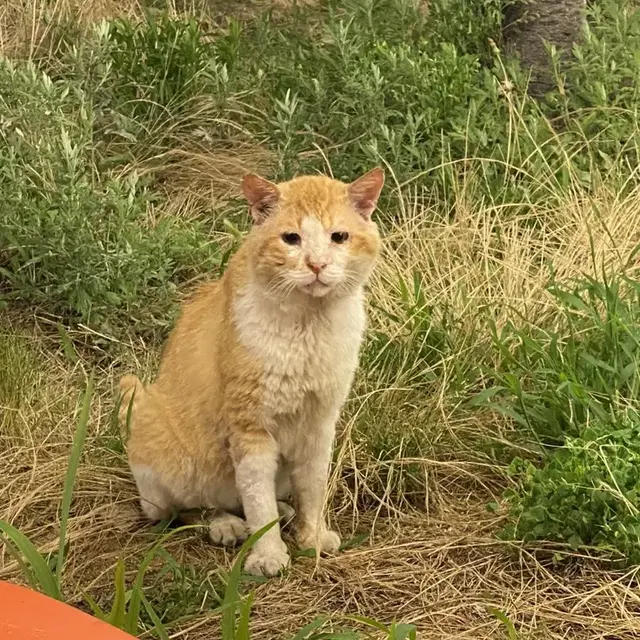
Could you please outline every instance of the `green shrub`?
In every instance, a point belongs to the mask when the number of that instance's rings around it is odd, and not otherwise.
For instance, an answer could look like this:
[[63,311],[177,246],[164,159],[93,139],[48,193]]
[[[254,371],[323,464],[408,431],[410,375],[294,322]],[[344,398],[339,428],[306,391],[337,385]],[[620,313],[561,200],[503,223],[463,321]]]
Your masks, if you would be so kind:
[[633,16],[630,3],[597,5],[590,10],[590,35],[576,53],[576,57],[545,102],[539,103],[526,97],[527,76],[514,61],[503,61],[489,51],[488,38],[499,41],[502,2],[430,2],[427,19],[418,5],[382,0],[363,3],[347,3],[331,11],[319,27],[301,9],[297,20],[281,25],[266,21],[242,33],[243,42],[231,81],[239,89],[251,89],[265,114],[264,135],[279,152],[281,176],[298,171],[325,170],[325,157],[313,152],[316,144],[326,150],[335,175],[348,179],[376,163],[386,162],[400,181],[410,180],[429,189],[434,200],[441,203],[463,176],[469,180],[476,171],[481,194],[507,203],[541,202],[557,196],[558,191],[577,181],[589,189],[604,179],[613,180],[620,165],[637,161],[639,136],[635,114],[638,66],[638,18]]
[[640,21],[630,0],[620,3],[604,1],[590,5],[587,37],[545,101],[540,103],[526,97],[527,76],[514,61],[503,60],[489,47],[489,38],[499,42],[502,9],[511,0],[434,1],[426,10],[417,4],[395,0],[372,0],[296,8],[277,22],[268,15],[242,25],[233,21],[209,34],[196,18],[172,18],[163,13],[149,13],[141,23],[122,18],[104,25],[86,46],[68,48],[63,73],[77,78],[94,103],[100,135],[135,144],[141,154],[146,140],[174,132],[173,141],[203,129],[214,138],[234,141],[234,130],[243,127],[277,151],[279,176],[326,169],[326,155],[337,177],[349,179],[376,164],[387,162],[400,182],[411,181],[442,206],[461,180],[475,180],[479,195],[507,203],[534,203],[556,198],[559,191],[577,182],[590,189],[604,180],[631,188],[627,169],[638,164],[637,88]]
[[502,535],[528,540],[549,540],[574,546],[591,545],[616,550],[632,562],[640,562],[640,417],[640,384],[637,373],[640,362],[640,284],[622,273],[598,279],[587,278],[571,285],[550,284],[549,288],[561,313],[554,331],[536,325],[511,323],[500,331],[494,330],[494,341],[499,357],[497,370],[492,372],[493,384],[480,394],[479,400],[514,420],[525,442],[539,453],[538,465],[516,458],[509,469],[516,485],[506,492],[510,523]]
[[314,143],[337,150],[328,156],[336,177],[350,178],[383,159],[391,165],[399,178],[404,179],[421,172],[428,172],[451,157],[461,158],[480,140],[486,149],[504,136],[505,112],[490,73],[481,67],[478,55],[461,51],[457,44],[438,37],[432,32],[438,28],[417,9],[407,3],[374,1],[366,4],[350,3],[338,10],[332,11],[321,28],[309,29],[301,19],[277,28],[267,22],[243,35],[246,42],[258,43],[259,55],[239,60],[234,80],[248,87],[257,77],[267,119],[265,133],[281,154],[281,174],[321,167],[322,158],[310,160],[299,152],[312,150]]
[[489,54],[488,38],[496,39],[502,26],[504,9],[510,4],[514,4],[514,0],[432,0],[428,6],[429,19],[433,25],[433,37],[442,42],[454,43],[462,52],[476,55],[484,53],[488,58]]
[[173,117],[188,100],[199,95],[206,86],[205,79],[213,57],[213,50],[203,39],[200,26],[194,17],[179,19],[170,18],[166,13],[149,14],[146,20],[137,23],[125,18],[118,18],[107,24],[104,41],[110,89],[117,106],[131,117],[147,120],[170,113]]
[[619,418],[616,426],[594,422],[577,438],[567,438],[565,445],[552,452],[541,468],[519,459],[513,462],[510,469],[516,480],[516,486],[506,493],[512,522],[503,532],[503,536],[526,540],[543,540],[568,543],[573,550],[585,545],[594,546],[613,552],[627,563],[640,564],[640,422],[637,413]]
[[216,259],[216,253],[199,224],[153,215],[151,195],[133,173],[123,177],[114,175],[100,167],[94,154],[92,106],[82,91],[72,84],[51,79],[31,65],[14,65],[4,61],[0,65],[0,273],[3,279],[0,291],[6,298],[36,305],[48,312],[87,323],[109,331],[122,324],[139,323],[138,330],[149,331],[166,324],[176,282],[191,276],[198,270],[211,268]]
[[588,278],[566,286],[553,281],[548,288],[560,309],[559,326],[551,330],[536,325],[508,323],[500,332],[494,328],[494,343],[499,355],[499,368],[492,373],[494,384],[482,394],[483,398],[491,397],[490,406],[514,419],[526,433],[540,443],[554,445],[562,444],[567,436],[578,437],[593,420],[603,424],[615,424],[619,413],[640,400],[640,381],[636,374],[640,361],[640,326],[637,321],[640,314],[640,284],[622,273],[600,279]]

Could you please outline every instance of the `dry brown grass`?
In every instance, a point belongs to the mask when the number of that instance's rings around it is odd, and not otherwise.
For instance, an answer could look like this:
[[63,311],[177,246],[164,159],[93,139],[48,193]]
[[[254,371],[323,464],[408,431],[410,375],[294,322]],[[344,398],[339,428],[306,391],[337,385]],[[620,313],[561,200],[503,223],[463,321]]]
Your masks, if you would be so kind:
[[425,289],[428,303],[453,309],[459,317],[476,322],[479,308],[492,315],[500,327],[514,312],[552,326],[558,310],[546,288],[552,264],[559,281],[568,281],[586,275],[596,277],[615,268],[640,266],[633,253],[640,241],[640,194],[637,190],[624,196],[602,190],[599,194],[587,196],[582,194],[566,198],[562,205],[551,211],[541,210],[514,215],[509,212],[517,206],[501,207],[481,202],[469,202],[461,193],[453,221],[438,221],[439,212],[424,210],[417,200],[409,200],[387,237],[387,252],[383,268],[378,271],[373,286],[375,299],[390,303],[386,310],[392,312],[394,301],[385,293],[400,273],[409,282],[415,270],[424,273],[429,286]]
[[[50,40],[53,29],[58,25],[71,24],[82,32],[101,20],[124,16],[135,17],[143,17],[144,2],[140,0],[12,0],[3,3],[0,7],[0,54],[12,57],[30,57],[36,55],[46,55],[55,44]],[[194,13],[203,8],[208,15],[246,19],[270,9],[274,9],[276,13],[290,10],[293,5],[317,5],[317,0],[261,0],[169,0],[163,6],[173,15]]]
[[[415,623],[428,638],[505,638],[505,630],[487,609],[492,606],[507,612],[525,638],[636,638],[640,632],[640,601],[635,590],[636,576],[578,557],[554,566],[552,553],[495,540],[501,517],[487,513],[483,505],[499,496],[504,483],[501,469],[467,447],[468,434],[509,433],[509,425],[488,414],[463,412],[449,392],[446,374],[429,389],[411,387],[409,378],[382,384],[363,370],[346,414],[331,483],[332,516],[345,538],[364,531],[372,534],[366,543],[318,565],[306,557],[296,560],[288,577],[258,587],[252,628],[255,638],[284,637],[323,612],[346,624],[350,615],[363,615],[389,623],[393,619]],[[429,282],[428,297],[436,306],[452,306],[469,323],[463,330],[490,344],[481,327],[488,314],[499,322],[506,321],[514,309],[552,327],[557,312],[544,289],[549,259],[564,279],[594,270],[588,239],[591,232],[597,266],[626,263],[636,241],[640,220],[639,193],[620,198],[604,192],[593,198],[569,197],[562,207],[539,216],[535,227],[527,217],[515,217],[506,209],[470,206],[463,197],[451,222],[438,222],[414,200],[408,199],[386,242],[391,247],[372,284],[372,296],[380,306],[394,309],[393,280],[418,266]],[[3,431],[0,441],[0,517],[20,527],[46,552],[55,549],[59,500],[77,412],[77,398],[92,358],[70,363],[45,325],[36,330],[14,323],[3,330],[4,343],[20,344],[10,357],[12,363],[20,361],[24,376],[15,375],[16,368],[0,372],[0,401]],[[84,589],[103,602],[110,601],[115,560],[123,556],[131,570],[156,537],[140,518],[133,485],[112,418],[114,384],[124,366],[152,372],[158,351],[132,343],[121,358],[99,371],[89,437],[78,477],[70,525],[71,550],[64,577],[66,594],[77,604]],[[197,533],[173,537],[166,549],[204,580],[230,564],[231,555],[213,548]],[[173,638],[215,639],[219,634],[213,603],[206,601],[194,617],[171,628]],[[393,456],[378,461],[366,434],[393,430],[423,446],[419,454],[401,438]],[[20,579],[18,568],[5,551],[0,558],[0,579]],[[374,313],[372,331],[385,321]]]
[[124,15],[141,15],[141,6],[138,0],[54,0],[50,2],[45,0],[17,0],[3,3],[0,9],[0,55],[20,57],[29,57],[38,53],[42,55],[52,46],[50,39],[52,30],[56,25],[72,23],[82,30],[101,20]]
[[129,165],[124,171],[135,170],[140,177],[152,172],[159,188],[163,191],[166,202],[163,211],[166,215],[205,219],[214,219],[224,210],[230,198],[234,198],[240,195],[239,186],[243,175],[247,173],[268,174],[273,163],[272,154],[258,144],[240,143],[233,149],[225,149],[225,145],[212,143],[206,146],[185,144],[183,140],[183,145],[164,150]]

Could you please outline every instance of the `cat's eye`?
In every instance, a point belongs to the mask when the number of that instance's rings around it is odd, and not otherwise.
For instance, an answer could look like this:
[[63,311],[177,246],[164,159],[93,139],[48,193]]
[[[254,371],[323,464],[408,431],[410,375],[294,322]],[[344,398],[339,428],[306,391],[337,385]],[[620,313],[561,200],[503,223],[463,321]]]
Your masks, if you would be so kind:
[[301,242],[301,238],[299,234],[295,233],[282,233],[282,238],[285,243],[289,245],[299,245]]
[[331,235],[331,241],[337,244],[341,244],[343,243],[349,238],[349,234],[346,232],[333,232]]

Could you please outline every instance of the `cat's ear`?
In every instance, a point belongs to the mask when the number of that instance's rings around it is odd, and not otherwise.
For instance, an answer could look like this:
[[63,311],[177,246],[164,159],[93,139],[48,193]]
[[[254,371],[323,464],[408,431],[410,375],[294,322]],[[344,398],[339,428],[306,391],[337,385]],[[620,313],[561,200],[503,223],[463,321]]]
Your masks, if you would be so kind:
[[273,183],[255,174],[248,174],[243,177],[242,184],[242,191],[249,204],[251,214],[256,224],[260,224],[265,221],[272,211],[280,196],[277,186]]
[[384,172],[382,168],[376,167],[348,185],[348,193],[351,204],[362,217],[369,220],[376,207],[377,202],[384,184]]

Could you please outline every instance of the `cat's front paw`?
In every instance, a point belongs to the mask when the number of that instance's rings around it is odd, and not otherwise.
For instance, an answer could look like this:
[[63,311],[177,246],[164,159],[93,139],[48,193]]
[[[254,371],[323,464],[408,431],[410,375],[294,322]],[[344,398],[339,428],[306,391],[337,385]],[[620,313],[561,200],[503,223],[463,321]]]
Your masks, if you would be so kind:
[[341,543],[340,537],[335,531],[325,529],[318,531],[311,531],[299,532],[297,536],[297,541],[300,549],[307,549],[314,548],[321,553],[334,553],[339,550]]
[[255,575],[261,575],[269,577],[278,575],[282,571],[287,568],[290,562],[290,556],[283,542],[282,546],[277,545],[254,549],[247,557],[244,568],[246,572]]

